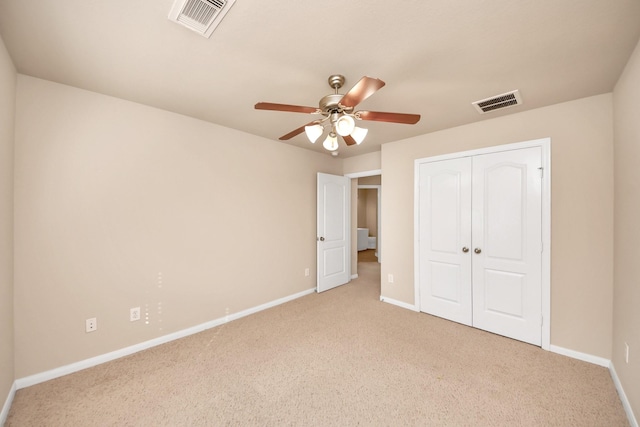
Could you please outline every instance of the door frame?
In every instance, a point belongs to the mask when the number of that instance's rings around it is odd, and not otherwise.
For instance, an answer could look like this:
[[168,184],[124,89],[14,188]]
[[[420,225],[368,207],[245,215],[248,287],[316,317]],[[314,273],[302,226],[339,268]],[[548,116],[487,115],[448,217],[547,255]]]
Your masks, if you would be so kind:
[[376,247],[376,255],[379,263],[381,263],[382,257],[381,232],[381,214],[380,216],[381,208],[381,193],[382,185],[358,185],[356,189],[369,189],[376,190],[377,203],[376,212],[377,221],[376,228],[377,226]]
[[[379,175],[382,176],[382,169],[374,169],[372,170],[357,172],[347,173],[343,176],[353,179]],[[381,213],[382,184],[378,194],[380,202],[378,214],[378,220],[380,225],[382,211]],[[352,248],[357,247],[357,239],[356,226],[352,231]],[[382,246],[379,239],[378,241],[378,253],[380,264],[381,262]],[[378,235],[378,239],[382,238],[381,237],[381,229],[379,225]],[[359,276],[356,274],[352,274],[352,280]],[[352,213],[354,210],[352,208]]]
[[542,156],[542,193],[541,197],[542,207],[542,253],[541,290],[542,296],[541,311],[542,315],[541,322],[541,347],[546,350],[550,350],[551,312],[551,272],[550,268],[551,260],[551,138],[542,138],[534,140],[495,146],[417,159],[414,162],[414,302],[416,309],[420,312],[420,274],[419,261],[420,257],[419,244],[419,172],[421,164],[464,157],[508,151],[534,147],[540,147]]

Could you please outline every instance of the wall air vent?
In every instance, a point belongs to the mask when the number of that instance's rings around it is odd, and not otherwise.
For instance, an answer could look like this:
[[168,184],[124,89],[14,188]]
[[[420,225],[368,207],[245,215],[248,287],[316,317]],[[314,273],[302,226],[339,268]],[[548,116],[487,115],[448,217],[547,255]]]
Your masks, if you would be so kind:
[[472,104],[480,114],[484,114],[488,112],[506,108],[522,104],[522,100],[518,89],[513,91],[509,92],[474,102]]
[[208,38],[209,38],[215,29],[231,7],[235,2],[235,0],[175,0],[169,15],[169,19],[182,25]]

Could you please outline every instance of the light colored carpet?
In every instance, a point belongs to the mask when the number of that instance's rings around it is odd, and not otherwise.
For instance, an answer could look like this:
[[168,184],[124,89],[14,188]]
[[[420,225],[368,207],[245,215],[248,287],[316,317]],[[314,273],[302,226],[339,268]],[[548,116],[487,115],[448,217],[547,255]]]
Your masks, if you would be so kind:
[[378,260],[376,254],[375,255],[376,251],[375,249],[366,249],[368,250],[358,251],[358,263],[363,262],[377,262]]
[[358,265],[359,278],[346,285],[321,294],[314,294],[207,331],[112,362],[17,391],[6,426],[128,426],[315,425],[528,426],[628,426],[625,414],[607,369],[554,354],[529,345],[433,317],[379,302],[379,263],[363,263]]

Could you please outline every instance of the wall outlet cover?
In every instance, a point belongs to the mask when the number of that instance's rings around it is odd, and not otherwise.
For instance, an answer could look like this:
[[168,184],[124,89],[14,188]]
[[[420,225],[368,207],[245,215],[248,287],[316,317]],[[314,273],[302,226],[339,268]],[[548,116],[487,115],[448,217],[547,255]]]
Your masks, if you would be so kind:
[[91,319],[86,319],[86,332],[92,332],[97,330],[97,318],[89,318]]

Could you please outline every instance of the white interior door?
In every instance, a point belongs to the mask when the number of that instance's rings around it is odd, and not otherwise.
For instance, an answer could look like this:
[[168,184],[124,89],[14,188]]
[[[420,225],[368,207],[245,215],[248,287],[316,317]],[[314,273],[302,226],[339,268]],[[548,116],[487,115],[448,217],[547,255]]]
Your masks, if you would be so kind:
[[317,184],[317,292],[325,291],[349,282],[350,278],[350,195],[351,183],[348,177],[318,173]]
[[537,345],[541,345],[541,262],[542,258],[541,231],[541,148],[535,147],[525,149],[473,156],[473,223],[472,227],[473,261],[473,323],[475,327]]
[[471,258],[469,250],[471,243],[471,157],[427,163],[420,165],[419,200],[420,219],[419,223],[420,281],[420,304],[421,310],[434,315],[468,325],[472,325],[472,301]]

